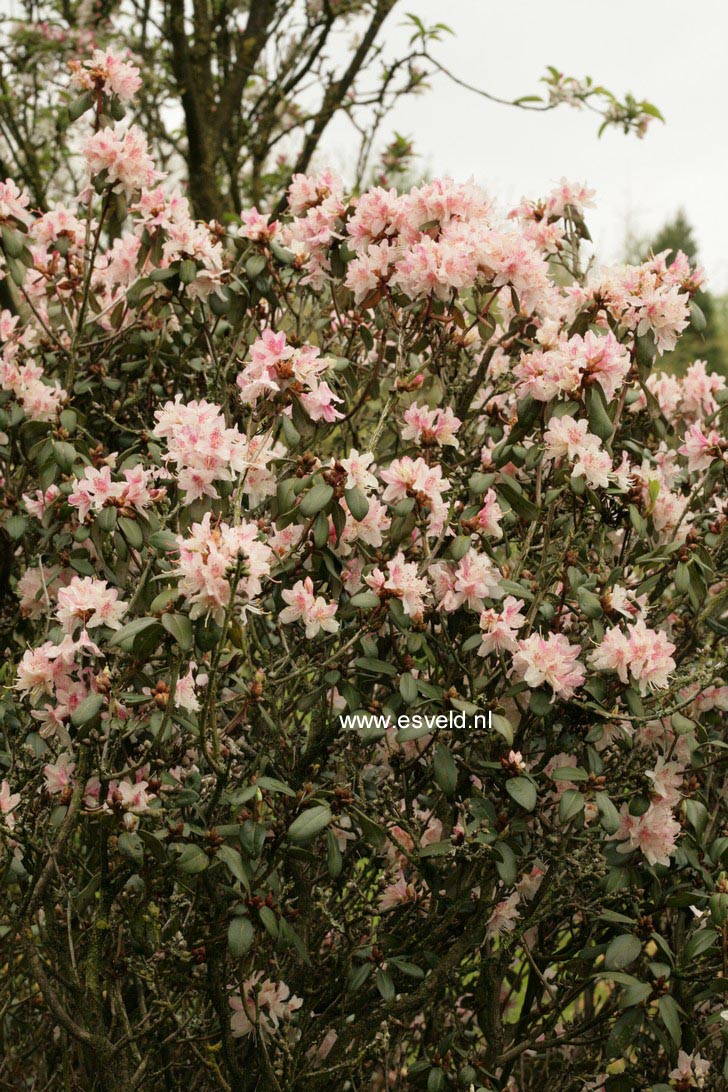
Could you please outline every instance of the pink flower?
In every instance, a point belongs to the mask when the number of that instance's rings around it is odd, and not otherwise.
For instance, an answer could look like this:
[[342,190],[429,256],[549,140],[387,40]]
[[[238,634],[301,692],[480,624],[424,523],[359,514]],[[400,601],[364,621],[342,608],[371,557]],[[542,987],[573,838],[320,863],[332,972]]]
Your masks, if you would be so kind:
[[284,589],[281,594],[284,601],[289,605],[280,612],[279,619],[284,624],[300,621],[304,624],[307,639],[313,639],[321,630],[331,633],[338,632],[339,622],[335,618],[337,604],[328,604],[321,596],[315,597],[313,589],[313,582],[309,576],[303,580],[299,580],[291,589]]
[[269,216],[260,213],[254,205],[249,209],[243,211],[240,216],[240,224],[238,232],[241,237],[257,242],[267,242],[274,236],[279,227],[278,221],[271,221]]
[[699,1053],[689,1054],[681,1049],[678,1054],[677,1066],[668,1075],[668,1079],[672,1082],[678,1082],[679,1087],[684,1089],[693,1088],[702,1089],[705,1085],[705,1079],[711,1069],[711,1064],[707,1059],[703,1059]]
[[513,667],[517,674],[532,688],[541,686],[546,682],[552,689],[555,697],[570,698],[583,683],[585,678],[584,668],[578,659],[582,647],[576,645],[571,645],[564,634],[550,634],[547,639],[536,633],[518,642],[518,650],[513,657]]
[[[48,421],[56,417],[67,395],[56,379],[52,383],[44,381],[43,369],[31,361],[19,366],[6,351],[0,366],[0,388],[13,393],[18,400],[24,412],[31,420]],[[3,319],[8,312],[2,312]]]
[[417,891],[413,884],[407,882],[404,873],[400,870],[396,880],[387,886],[380,897],[378,904],[378,911],[382,913],[396,908],[409,902],[416,902],[418,898]]
[[206,686],[208,679],[207,673],[196,673],[196,663],[190,663],[186,674],[178,679],[174,691],[174,706],[193,713],[200,709],[200,703],[196,693],[196,688]]
[[699,423],[693,423],[688,428],[683,445],[678,449],[679,453],[687,458],[689,473],[707,469],[715,459],[721,457],[721,435],[715,430],[711,430],[706,436]]
[[234,427],[227,427],[224,416],[219,407],[204,400],[182,403],[180,394],[173,402],[168,402],[159,410],[155,411],[156,422],[154,436],[167,440],[168,451],[167,459],[178,465],[178,483],[188,503],[204,495],[217,498],[218,494],[213,483],[217,481],[233,481],[249,466],[246,438]]
[[608,628],[599,646],[591,655],[591,662],[598,670],[616,671],[623,683],[627,683],[630,676],[637,682],[641,693],[654,689],[664,689],[668,686],[670,673],[675,669],[675,662],[672,657],[675,647],[663,632],[649,629],[643,619],[639,619],[632,625],[627,625],[627,635],[617,627]]
[[659,756],[655,769],[645,771],[645,775],[652,782],[653,792],[658,798],[658,803],[664,803],[671,807],[675,806],[681,801],[682,797],[679,790],[683,782],[684,768],[681,763],[674,761],[666,762],[663,756]]
[[618,847],[618,852],[627,854],[638,848],[650,865],[660,864],[667,866],[670,858],[675,852],[676,840],[681,830],[680,824],[674,819],[670,806],[666,803],[651,804],[642,816],[631,816],[627,804],[622,805],[620,812],[620,828],[609,838],[622,842]]
[[493,488],[489,488],[484,497],[484,502],[476,517],[479,528],[484,534],[497,540],[504,536],[500,524],[503,517],[503,513],[497,501],[497,494]]
[[[120,507],[131,507],[141,512],[165,495],[165,490],[151,485],[157,471],[153,468],[147,469],[140,465],[123,471],[124,481],[113,481],[110,466],[104,465],[98,469],[91,467],[85,467],[83,476],[76,480],[76,489],[68,498],[69,504],[77,508],[79,521],[83,522],[91,511],[99,512],[109,504]],[[109,463],[116,462],[116,453],[108,456]]]
[[[370,498],[367,512],[363,520],[355,520],[349,511],[346,501],[342,498],[340,503],[347,513],[347,522],[340,539],[340,552],[344,553],[352,543],[359,541],[376,548],[380,547],[383,543],[383,532],[387,530],[391,523],[386,507],[375,498]],[[335,529],[332,521],[331,528],[332,538],[335,538]]]
[[24,494],[22,499],[30,515],[39,520],[42,520],[44,514],[54,503],[58,496],[60,496],[60,490],[54,483],[45,490],[36,490],[35,495]]
[[342,418],[343,414],[334,407],[335,402],[341,403],[342,399],[334,393],[327,382],[323,381],[312,384],[310,390],[301,392],[299,396],[300,401],[312,421],[323,421],[330,423]]
[[726,382],[725,377],[715,372],[708,373],[705,360],[696,360],[688,369],[682,383],[682,389],[680,407],[682,414],[686,417],[694,419],[710,416],[720,407],[715,396],[726,388]]
[[601,446],[601,442],[598,437],[588,432],[588,422],[584,419],[576,419],[569,415],[565,414],[560,417],[552,417],[544,434],[547,455],[551,458],[559,458],[566,457],[570,460],[574,460],[591,450],[598,450]]
[[15,826],[15,821],[14,810],[20,802],[21,798],[21,793],[11,794],[9,783],[5,778],[0,786],[0,815],[5,825],[8,829],[13,830]]
[[375,568],[364,580],[376,593],[389,592],[401,601],[403,611],[411,617],[421,616],[424,612],[429,591],[427,581],[418,576],[417,564],[405,562],[404,554],[400,551],[386,564],[387,572],[386,576],[379,568]]
[[453,574],[451,588],[444,597],[442,603],[442,608],[450,613],[465,604],[471,610],[484,610],[484,598],[497,598],[502,594],[500,590],[500,573],[486,553],[478,553],[471,547],[459,563]]
[[57,686],[67,681],[68,676],[75,666],[78,650],[95,650],[95,654],[101,655],[100,650],[89,641],[84,630],[77,642],[68,634],[58,646],[51,641],[47,641],[37,647],[26,650],[17,667],[16,689],[35,700],[45,694],[52,695]]
[[619,343],[611,331],[603,335],[588,331],[584,336],[574,335],[567,343],[567,351],[574,360],[584,378],[592,377],[597,379],[604,392],[607,402],[611,401],[622,384],[631,367],[630,351],[623,345]]
[[6,178],[5,182],[0,182],[0,222],[4,223],[14,220],[26,225],[31,224],[31,217],[27,210],[30,200],[29,196],[20,190],[14,181]]
[[431,467],[421,458],[413,460],[408,455],[393,461],[388,468],[379,473],[387,487],[381,497],[384,502],[394,504],[408,496],[414,496],[429,509],[428,524],[428,534],[432,536],[440,535],[449,511],[442,495],[450,489],[450,482],[442,476],[442,468],[438,465]]
[[96,178],[103,173],[106,181],[115,191],[130,197],[138,190],[151,187],[155,181],[163,176],[155,170],[152,159],[149,154],[146,137],[140,129],[132,125],[121,137],[111,128],[102,129],[86,138],[82,147],[88,170],[92,178]]
[[119,594],[116,589],[108,587],[107,582],[89,577],[74,576],[66,587],[58,590],[56,616],[66,633],[72,633],[80,624],[85,630],[104,625],[116,630],[120,628],[121,620],[127,609],[127,604],[119,599]]
[[95,90],[102,91],[108,95],[115,95],[123,102],[129,102],[141,86],[142,81],[137,67],[123,60],[108,48],[106,50],[96,49],[90,58],[82,62],[70,61],[72,72],[71,82],[80,90]]
[[497,904],[491,914],[487,924],[486,936],[489,940],[513,932],[520,916],[518,905],[520,901],[520,894],[515,890],[511,895]]
[[238,995],[232,996],[229,1001],[233,1014],[230,1021],[233,1037],[240,1037],[259,1034],[267,1040],[278,1031],[281,1021],[288,1020],[302,1005],[302,999],[290,995],[290,988],[284,983],[276,983],[267,978],[261,982],[263,971],[258,971],[243,983],[243,996]]
[[377,478],[368,470],[374,462],[374,456],[371,452],[360,453],[355,449],[351,449],[348,457],[339,460],[342,468],[346,471],[347,477],[346,488],[358,487],[365,492],[369,492],[377,487]]
[[462,422],[454,415],[451,407],[431,409],[413,402],[403,414],[405,426],[402,430],[401,435],[404,440],[410,439],[414,440],[423,447],[448,446],[458,447],[458,442],[455,435]]
[[287,365],[294,353],[294,349],[287,345],[285,333],[281,332],[277,333],[270,329],[264,329],[261,337],[254,342],[250,350],[250,362],[246,364],[243,371],[238,376],[236,381],[240,391],[240,397],[245,404],[254,404],[260,396],[270,392],[277,393],[280,389],[280,376],[285,373]]
[[608,488],[612,474],[612,460],[605,451],[594,449],[589,449],[582,452],[573,467],[572,476],[577,477],[584,477],[586,484],[593,488]]
[[521,612],[525,601],[509,596],[504,599],[500,610],[496,609],[484,610],[480,616],[480,627],[483,634],[482,642],[478,650],[479,655],[486,656],[493,652],[499,652],[503,650],[514,651],[518,648],[517,630],[526,624],[527,619]]
[[517,882],[515,886],[521,898],[527,901],[533,898],[539,889],[547,871],[547,867],[537,862],[532,867],[530,872],[524,874]]
[[52,794],[62,793],[73,785],[72,776],[75,770],[76,766],[68,752],[64,752],[58,756],[57,762],[46,764],[43,770],[46,790]]
[[377,186],[370,189],[357,199],[353,213],[347,220],[346,229],[352,249],[358,253],[368,250],[372,244],[382,241],[385,237],[398,235],[399,229],[398,225],[402,217],[402,200],[394,188],[387,190]]
[[127,780],[122,780],[114,790],[110,790],[110,795],[120,803],[124,811],[137,815],[142,814],[149,810],[149,803],[151,796],[147,791],[149,782],[142,780],[133,783]]
[[[190,618],[196,618],[208,614],[220,625],[224,619],[225,609],[233,592],[240,597],[243,606],[249,605],[261,594],[263,578],[269,575],[274,552],[260,539],[257,525],[244,522],[233,528],[223,521],[213,527],[210,513],[206,513],[201,522],[192,525],[187,536],[177,536],[180,553],[176,568],[181,577],[179,590],[191,605]],[[244,570],[235,589],[231,587],[230,570],[234,568],[240,556],[244,559]]]

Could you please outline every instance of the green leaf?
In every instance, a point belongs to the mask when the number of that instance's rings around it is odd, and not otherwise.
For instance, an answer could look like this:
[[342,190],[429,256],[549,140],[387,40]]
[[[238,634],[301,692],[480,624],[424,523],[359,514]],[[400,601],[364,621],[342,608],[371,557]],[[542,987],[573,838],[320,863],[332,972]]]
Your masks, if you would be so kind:
[[343,859],[334,832],[329,828],[327,832],[327,866],[329,873],[332,878],[337,878],[341,873],[343,866]]
[[265,255],[257,253],[251,256],[245,264],[245,270],[246,274],[251,280],[255,280],[263,271],[266,267],[266,260]]
[[67,474],[71,471],[73,465],[77,458],[77,453],[74,446],[69,443],[61,441],[54,441],[53,446],[53,456],[57,464],[62,471]]
[[490,722],[492,727],[503,737],[508,745],[513,744],[514,735],[513,728],[509,720],[504,716],[497,714],[491,714]]
[[572,781],[576,782],[587,781],[589,778],[587,771],[581,767],[570,767],[560,767],[554,770],[551,775],[553,780],[562,781]]
[[71,102],[68,107],[68,114],[70,122],[74,122],[80,118],[83,114],[93,106],[96,100],[96,95],[94,91],[88,90],[82,93]]
[[669,994],[665,994],[658,1000],[658,1007],[661,1018],[676,1046],[680,1047],[682,1034],[679,1006],[673,997]]
[[121,854],[131,860],[137,865],[141,865],[144,859],[143,846],[138,834],[126,831],[119,836],[118,847]]
[[595,793],[595,798],[599,812],[601,825],[609,834],[613,833],[619,828],[621,820],[618,812],[615,806],[607,794],[603,792]]
[[559,817],[562,822],[566,822],[584,810],[584,798],[582,793],[574,789],[565,790],[559,802]]
[[183,259],[179,265],[179,274],[180,280],[183,285],[188,285],[196,279],[197,275],[197,266],[195,262],[188,259]]
[[380,968],[376,971],[376,984],[380,994],[385,1001],[389,1002],[393,1000],[395,996],[395,989],[393,981],[387,972]]
[[296,795],[294,790],[284,782],[276,778],[265,775],[257,778],[255,785],[260,788],[275,794],[281,794],[293,797]]
[[700,838],[705,830],[708,820],[708,812],[704,804],[695,798],[691,798],[685,802],[686,814],[687,819],[695,831],[698,838]]
[[614,430],[614,426],[608,412],[606,400],[600,385],[596,385],[589,388],[587,395],[588,419],[589,431],[605,442],[611,440]]
[[412,704],[416,699],[418,695],[417,683],[412,674],[408,672],[401,675],[399,686],[399,691],[404,701],[408,704]]
[[221,845],[217,852],[217,858],[223,861],[226,866],[235,879],[242,883],[246,890],[250,891],[250,882],[244,866],[241,854],[231,846]]
[[301,501],[299,507],[300,514],[308,518],[315,515],[329,504],[334,494],[333,488],[325,482],[321,481],[313,486],[306,494]]
[[613,1058],[623,1054],[634,1041],[642,1024],[643,1016],[641,1009],[633,1006],[620,1016],[613,1027],[606,1045],[606,1058]]
[[19,514],[13,514],[5,522],[4,527],[11,539],[15,541],[19,540],[24,534],[28,527],[28,520],[23,516]]
[[691,936],[684,948],[681,955],[681,963],[685,966],[687,966],[700,955],[713,946],[716,940],[716,932],[711,929],[705,928],[698,931]]
[[123,626],[112,635],[107,642],[108,647],[123,646],[125,651],[130,651],[134,639],[140,634],[154,626],[160,626],[156,618],[137,618]]
[[357,486],[345,489],[345,497],[348,508],[353,518],[358,521],[365,519],[369,510],[369,502],[363,490]]
[[247,916],[235,916],[230,922],[227,935],[229,949],[234,958],[240,958],[248,952],[253,944],[255,937],[253,924]]
[[546,691],[537,690],[531,691],[529,702],[529,709],[536,717],[544,718],[550,715],[553,711],[553,706]]
[[352,994],[359,991],[370,976],[372,969],[371,963],[365,963],[352,969],[350,973],[347,985],[347,991]]
[[209,865],[209,859],[205,853],[199,846],[192,844],[186,844],[176,863],[178,869],[187,874],[194,875],[206,870]]
[[118,527],[123,534],[131,548],[139,550],[143,545],[144,541],[142,529],[138,521],[130,519],[127,517],[118,517]]
[[167,530],[161,530],[153,533],[149,539],[149,544],[155,549],[164,552],[179,551],[179,546],[176,536]]
[[378,822],[358,809],[350,805],[348,810],[352,817],[355,818],[362,831],[362,836],[365,841],[372,846],[379,849],[387,842],[388,836],[387,830]]
[[368,671],[376,675],[385,674],[383,675],[393,676],[397,674],[397,670],[395,666],[385,661],[372,657],[360,657],[355,660],[355,665],[363,670]]
[[97,717],[104,703],[104,698],[102,694],[91,694],[78,705],[71,715],[71,722],[74,727],[80,728],[92,721]]
[[671,718],[671,724],[673,729],[676,734],[681,735],[694,731],[695,727],[695,722],[679,713],[675,713]]
[[443,793],[447,796],[454,796],[458,778],[458,769],[451,753],[445,746],[439,745],[435,752],[433,763],[434,780]]
[[161,623],[164,628],[184,651],[188,651],[192,647],[193,641],[193,628],[189,618],[185,615],[176,613],[166,613],[161,616]]
[[535,783],[526,777],[520,776],[511,779],[506,782],[506,789],[510,796],[525,810],[530,812],[535,808],[537,800],[537,792]]
[[301,813],[293,822],[289,828],[287,837],[292,841],[301,844],[311,841],[328,826],[332,819],[332,814],[329,807],[325,805],[317,805]]
[[515,512],[529,522],[539,519],[540,513],[540,508],[527,499],[523,494],[518,492],[511,484],[504,482],[497,483],[496,489],[508,503]]
[[259,915],[262,923],[267,932],[276,940],[279,934],[279,929],[278,920],[274,912],[270,907],[264,905],[259,908]]
[[468,552],[471,546],[471,539],[470,535],[459,535],[451,542],[450,549],[450,556],[456,561],[460,561]]
[[427,1084],[427,1092],[445,1092],[447,1085],[445,1073],[440,1067],[434,1067],[429,1072]]
[[517,865],[515,855],[508,842],[500,842],[495,844],[494,848],[494,852],[499,859],[496,860],[496,867],[502,881],[507,887],[512,886],[516,879],[517,875]]
[[639,939],[632,934],[622,934],[611,941],[607,948],[605,955],[605,968],[611,970],[620,970],[628,966],[638,958],[642,949],[642,945]]
[[695,330],[702,333],[706,328],[707,322],[705,314],[696,302],[693,299],[690,303],[690,321]]
[[598,595],[584,587],[580,587],[577,592],[577,599],[581,610],[588,618],[593,619],[601,617],[603,610],[601,601]]
[[378,596],[370,590],[366,590],[357,593],[350,598],[349,604],[358,609],[371,609],[379,605],[380,601]]
[[416,965],[396,957],[389,960],[390,964],[407,976],[418,980],[425,977],[425,970]]
[[102,532],[108,534],[112,532],[116,529],[118,518],[118,513],[116,508],[112,506],[108,506],[103,508],[97,517],[95,521],[99,528]]

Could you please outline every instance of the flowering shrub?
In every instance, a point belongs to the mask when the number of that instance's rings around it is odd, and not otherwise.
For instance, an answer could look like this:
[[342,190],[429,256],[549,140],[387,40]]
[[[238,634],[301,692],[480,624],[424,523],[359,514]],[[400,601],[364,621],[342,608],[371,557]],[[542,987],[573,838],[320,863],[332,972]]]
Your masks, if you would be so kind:
[[250,208],[235,227],[192,221],[186,198],[162,183],[141,132],[121,116],[138,83],[135,68],[109,52],[73,66],[86,175],[78,204],[39,214],[11,180],[0,186],[3,271],[16,309],[0,316],[3,593],[2,792],[4,1083],[11,1087],[294,1089],[678,1089],[723,1087],[728,896],[724,714],[728,706],[726,663],[725,383],[697,360],[682,378],[660,375],[659,358],[700,315],[691,301],[702,280],[681,255],[659,254],[640,266],[580,271],[589,189],[568,184],[503,216],[474,184],[440,180],[402,194],[377,188],[351,198],[331,171],[294,178],[281,221]]

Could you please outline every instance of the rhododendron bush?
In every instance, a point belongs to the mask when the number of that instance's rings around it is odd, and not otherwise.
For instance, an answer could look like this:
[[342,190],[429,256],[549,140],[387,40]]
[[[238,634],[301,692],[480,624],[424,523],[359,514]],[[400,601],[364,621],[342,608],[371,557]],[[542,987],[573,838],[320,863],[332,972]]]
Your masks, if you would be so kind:
[[0,315],[2,620],[2,1006],[4,1086],[44,1088],[359,1089],[658,1090],[724,1087],[728,903],[725,753],[726,669],[726,383],[696,360],[681,378],[660,372],[660,359],[701,316],[691,301],[702,280],[681,254],[658,254],[640,266],[584,269],[590,189],[563,182],[546,198],[499,210],[475,184],[442,179],[404,193],[378,188],[351,197],[332,171],[294,177],[281,220],[250,207],[230,226],[193,221],[186,198],[160,176],[142,131],[121,117],[138,84],[136,69],[111,52],[75,64],[71,81],[86,93],[74,126],[85,173],[79,198],[41,214],[11,179],[1,185],[2,271],[15,306]]

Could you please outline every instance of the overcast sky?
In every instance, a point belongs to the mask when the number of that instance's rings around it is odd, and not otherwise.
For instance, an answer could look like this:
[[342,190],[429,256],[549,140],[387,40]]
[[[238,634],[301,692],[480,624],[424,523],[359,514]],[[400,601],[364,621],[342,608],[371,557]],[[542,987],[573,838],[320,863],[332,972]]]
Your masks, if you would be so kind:
[[621,257],[628,223],[638,233],[652,233],[682,205],[694,226],[711,287],[728,292],[728,3],[722,0],[518,0],[496,3],[486,0],[410,0],[394,10],[388,32],[393,47],[403,33],[398,27],[409,10],[427,22],[445,21],[456,33],[435,48],[439,59],[462,78],[498,95],[514,98],[539,91],[539,78],[549,63],[575,77],[588,75],[620,96],[629,91],[658,105],[667,123],[654,122],[643,141],[611,129],[597,140],[598,117],[565,106],[543,115],[488,103],[437,75],[430,92],[401,103],[388,126],[413,137],[429,171],[463,179],[471,176],[505,202],[516,202],[522,195],[539,196],[562,177],[587,182],[597,191],[597,205],[588,218],[599,255],[610,261]]

